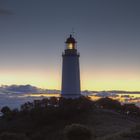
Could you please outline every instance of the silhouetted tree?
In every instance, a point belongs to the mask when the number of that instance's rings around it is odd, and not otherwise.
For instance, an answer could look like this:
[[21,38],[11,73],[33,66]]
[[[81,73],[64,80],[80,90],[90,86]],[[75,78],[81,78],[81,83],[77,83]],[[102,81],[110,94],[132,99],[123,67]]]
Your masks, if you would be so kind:
[[4,106],[1,110],[1,112],[5,115],[11,113],[11,109],[7,106]]
[[3,114],[3,116],[2,117],[8,120],[11,120],[12,118],[12,110],[8,107],[6,106],[2,108],[1,111]]
[[48,100],[49,99],[45,98],[41,100],[42,104],[42,107],[47,108],[48,106]]
[[51,97],[49,100],[49,105],[54,106],[58,106],[59,102],[58,98],[56,97]]
[[27,112],[31,110],[31,108],[32,110],[34,106],[33,103],[29,102],[26,103],[22,105],[21,105],[20,109],[21,107],[21,111]]

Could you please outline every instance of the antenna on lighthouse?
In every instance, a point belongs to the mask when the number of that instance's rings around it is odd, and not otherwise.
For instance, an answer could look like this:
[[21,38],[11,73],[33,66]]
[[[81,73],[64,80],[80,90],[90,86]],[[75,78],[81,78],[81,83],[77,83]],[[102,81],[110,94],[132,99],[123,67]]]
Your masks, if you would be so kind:
[[74,38],[75,35],[75,29],[73,27],[71,33]]
[[74,38],[77,38],[77,34],[74,27],[73,29],[72,27],[71,34]]

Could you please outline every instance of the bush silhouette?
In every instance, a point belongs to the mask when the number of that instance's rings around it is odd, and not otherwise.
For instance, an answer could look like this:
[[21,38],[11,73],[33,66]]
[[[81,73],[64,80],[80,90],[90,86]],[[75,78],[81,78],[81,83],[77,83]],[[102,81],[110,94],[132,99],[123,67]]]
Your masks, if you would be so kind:
[[90,140],[92,136],[92,133],[90,129],[83,125],[79,124],[71,124],[73,125],[66,126],[64,130],[64,134],[67,140]]
[[116,100],[114,100],[110,98],[106,97],[107,98],[102,98],[96,101],[96,105],[102,108],[109,109],[117,110],[121,110],[122,107],[120,102]]
[[135,115],[140,116],[140,108],[138,107],[134,104],[124,104],[122,107],[124,113],[128,115]]
[[1,111],[3,114],[3,116],[2,117],[8,120],[11,120],[13,116],[12,113],[13,113],[11,109],[8,107],[6,106],[2,108]]
[[5,115],[10,113],[11,111],[9,107],[5,106],[1,109],[1,112]]

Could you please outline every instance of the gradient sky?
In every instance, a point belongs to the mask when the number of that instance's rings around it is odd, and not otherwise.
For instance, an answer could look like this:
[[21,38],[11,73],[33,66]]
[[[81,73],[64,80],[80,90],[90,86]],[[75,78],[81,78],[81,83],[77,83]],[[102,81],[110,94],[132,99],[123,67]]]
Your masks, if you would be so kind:
[[31,84],[42,88],[59,89],[61,88],[61,72],[62,60],[61,55],[65,45],[64,43],[69,34],[74,30],[75,32],[75,37],[78,42],[78,49],[81,55],[80,59],[81,75],[81,85],[82,89],[95,90],[121,90],[140,91],[140,0],[0,0],[0,85],[11,84]]

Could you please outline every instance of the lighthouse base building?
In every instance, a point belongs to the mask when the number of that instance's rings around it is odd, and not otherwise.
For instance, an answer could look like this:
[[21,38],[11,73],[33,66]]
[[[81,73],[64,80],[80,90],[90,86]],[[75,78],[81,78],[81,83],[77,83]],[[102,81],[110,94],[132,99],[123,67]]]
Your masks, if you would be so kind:
[[63,62],[62,65],[62,85],[61,96],[65,98],[79,98],[81,96],[80,83],[80,75],[79,60],[79,56],[80,56],[78,52],[77,51],[76,46],[76,42],[74,38],[73,38],[71,34],[70,37],[66,40],[65,44],[66,42],[66,48],[62,55]]

